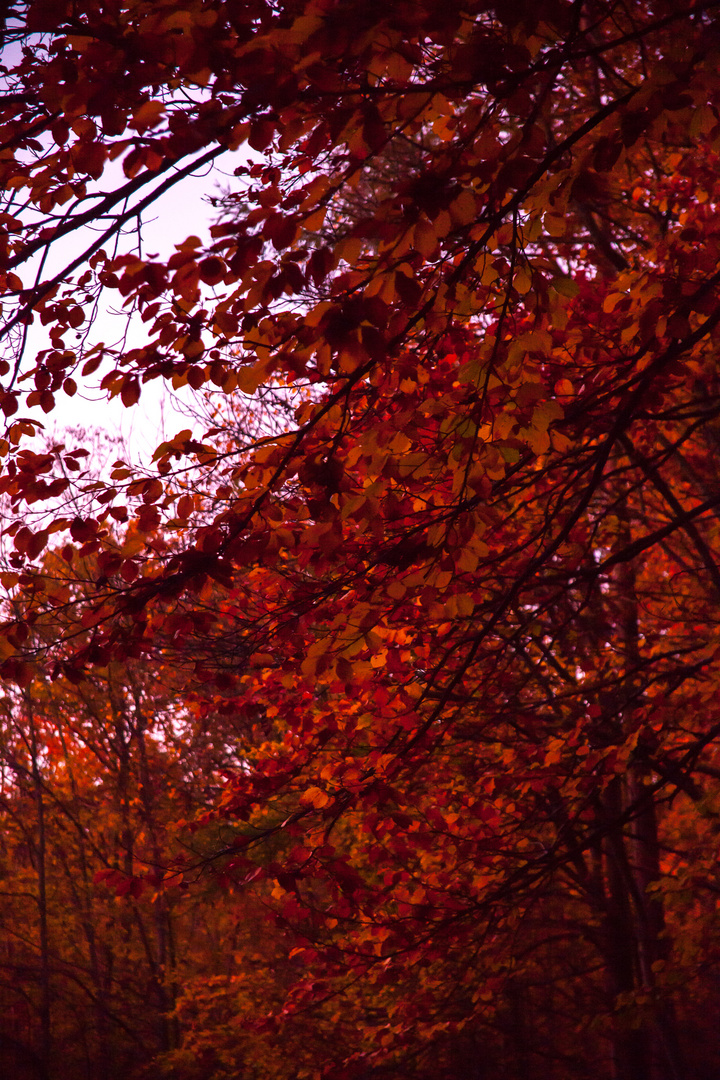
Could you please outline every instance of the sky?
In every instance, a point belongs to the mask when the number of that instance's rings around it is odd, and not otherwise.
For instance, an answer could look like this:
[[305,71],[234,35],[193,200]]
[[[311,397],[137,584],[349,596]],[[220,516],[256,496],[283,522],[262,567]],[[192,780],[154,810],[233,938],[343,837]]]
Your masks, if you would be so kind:
[[[164,434],[173,435],[178,428],[191,426],[186,419],[175,417],[172,398],[159,379],[143,387],[140,403],[129,409],[124,407],[118,397],[109,402],[98,386],[103,373],[101,368],[86,385],[78,378],[79,392],[71,398],[62,393],[56,394],[56,408],[47,416],[37,407],[22,413],[41,420],[47,433],[83,427],[101,429],[109,435],[117,435],[133,449],[133,457],[143,457],[148,450],[152,451]],[[227,154],[211,171],[206,166],[164,194],[142,219],[142,254],[167,256],[189,235],[194,234],[208,240],[214,212],[206,198],[228,185],[240,156]],[[92,327],[89,342],[103,341],[108,345],[114,344],[125,327],[125,317],[111,313],[120,309],[120,295],[112,291],[104,293],[103,304]],[[43,270],[43,277],[50,277],[86,246],[90,238],[89,229],[80,229],[52,252]],[[50,344],[44,328],[36,321],[29,333],[23,370],[28,370],[33,364],[36,353]],[[119,163],[112,163],[98,183],[98,188],[106,190],[123,179]],[[128,343],[137,345],[146,340],[148,326],[131,318],[128,328]],[[125,236],[123,246],[126,251],[137,250],[138,237],[134,229]]]
[[[85,428],[100,429],[108,435],[120,437],[132,453],[132,460],[147,460],[162,439],[192,425],[185,416],[175,414],[172,394],[160,378],[144,385],[139,403],[126,409],[119,398],[108,401],[98,385],[109,364],[92,375],[91,384],[75,376],[80,390],[71,398],[61,392],[56,395],[54,410],[46,416],[38,406],[32,409],[22,406],[20,415],[29,416],[43,424],[44,431],[35,442],[44,443],[50,435],[61,439],[63,430]],[[210,166],[200,166],[196,174],[184,178],[168,191],[142,217],[142,254],[166,257],[190,234],[209,241],[209,230],[215,213],[207,198],[237,185],[233,170],[248,160],[248,148],[226,153]],[[53,245],[41,270],[42,279],[47,280],[60,272],[97,237],[98,225],[76,229],[61,244]],[[113,306],[123,303],[119,293],[109,290],[104,295],[88,339],[89,346],[103,340],[109,347],[117,343],[125,328],[124,318],[111,315]],[[37,318],[29,330],[21,371],[26,372],[34,367],[37,353],[51,346],[46,331]],[[88,182],[88,191],[110,191],[126,182],[120,158],[107,164],[102,176],[96,183]],[[129,347],[147,342],[148,326],[138,319],[131,320],[127,339]],[[11,42],[0,53],[0,60],[11,69],[20,59],[19,44]],[[133,230],[125,235],[119,251],[137,250],[137,232]],[[19,271],[26,285],[31,283],[39,265],[39,258],[35,264],[27,264]],[[67,348],[72,348],[73,342],[67,334]],[[166,179],[166,174],[158,179],[159,184]],[[183,91],[185,100],[189,91],[186,87]],[[29,389],[27,381],[19,387]],[[146,195],[144,188],[138,197]]]

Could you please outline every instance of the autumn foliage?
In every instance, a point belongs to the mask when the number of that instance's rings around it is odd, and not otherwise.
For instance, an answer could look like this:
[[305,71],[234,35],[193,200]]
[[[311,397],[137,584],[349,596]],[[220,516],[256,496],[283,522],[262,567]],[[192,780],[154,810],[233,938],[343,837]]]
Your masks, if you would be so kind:
[[[0,1043],[32,1080],[166,1075],[184,1080],[370,1080],[527,1080],[711,1080],[720,1048],[718,870],[720,507],[716,462],[720,443],[720,6],[716,0],[504,0],[500,2],[333,0],[31,0],[6,9],[0,106],[0,228],[3,557],[2,934]],[[92,386],[140,411],[153,383],[180,393],[192,419],[143,462],[129,452],[102,469],[91,437],[41,437],[43,417]],[[213,225],[175,220],[170,253],[145,250],[141,226],[164,193],[217,161],[226,180],[212,191]]]

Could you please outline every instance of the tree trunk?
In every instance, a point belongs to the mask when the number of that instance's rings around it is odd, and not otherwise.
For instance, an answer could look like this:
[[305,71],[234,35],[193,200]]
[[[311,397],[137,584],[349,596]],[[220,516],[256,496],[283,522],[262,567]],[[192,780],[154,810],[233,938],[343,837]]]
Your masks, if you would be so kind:
[[[640,1008],[628,1006],[625,1022],[621,1014],[615,1019],[613,1057],[616,1080],[683,1080],[677,1029],[670,1005],[657,1002],[654,964],[668,954],[668,943],[664,935],[664,914],[661,901],[648,890],[661,876],[656,808],[643,782],[644,766],[631,758],[625,773],[610,782],[603,801],[604,824],[608,831],[604,846],[607,885],[606,954],[609,988],[615,1003],[619,995],[640,995],[644,1001]],[[619,741],[631,734],[629,727],[633,676],[640,660],[640,634],[635,569],[632,562],[620,563],[615,575],[616,593],[615,602],[620,640],[624,651],[622,698],[605,723],[619,728]],[[629,523],[619,514],[628,544],[632,540]]]
[[36,809],[37,832],[36,855],[36,867],[38,892],[37,899],[39,919],[40,979],[40,1058],[46,1071],[50,1067],[52,1034],[51,1025],[51,996],[49,954],[46,867],[46,838],[44,792],[38,757],[38,743],[32,701],[28,693],[23,698],[26,706],[30,740],[32,780]]

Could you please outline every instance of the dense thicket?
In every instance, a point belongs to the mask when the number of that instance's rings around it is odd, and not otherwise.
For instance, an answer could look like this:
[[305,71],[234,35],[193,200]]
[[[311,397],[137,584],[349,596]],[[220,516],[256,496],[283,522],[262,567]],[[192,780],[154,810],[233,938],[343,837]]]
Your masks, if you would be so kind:
[[[68,1034],[79,999],[57,957],[82,971],[86,1077],[119,1036],[105,1007],[119,991],[91,950],[92,918],[71,952],[51,953],[74,909],[108,910],[104,946],[130,966],[142,941],[154,1002],[125,1065],[185,1077],[395,1077],[710,1080],[718,1052],[717,793],[718,507],[720,260],[718,189],[720,32],[717,3],[557,0],[536,3],[201,0],[166,3],[35,0],[6,14],[5,96],[0,99],[4,312],[2,477],[7,513],[2,673],[8,681],[5,828],[18,876],[8,893],[32,896],[38,915],[27,943],[27,1011],[8,1036],[58,1079],[66,1075],[50,1044]],[[38,415],[92,381],[133,409],[154,379],[190,395],[193,426],[160,444],[151,462],[119,461],[99,480],[89,445],[32,442]],[[214,196],[217,219],[206,240],[181,221],[169,258],[134,243],[161,193],[217,159],[235,171],[232,185]],[[179,994],[159,943],[176,921],[187,978]],[[109,346],[106,307],[122,308],[133,330]],[[192,939],[195,916],[217,946]]]

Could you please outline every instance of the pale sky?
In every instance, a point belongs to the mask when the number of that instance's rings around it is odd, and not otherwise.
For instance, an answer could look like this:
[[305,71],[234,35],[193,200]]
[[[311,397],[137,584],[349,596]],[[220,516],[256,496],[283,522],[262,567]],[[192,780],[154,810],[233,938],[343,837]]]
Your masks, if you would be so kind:
[[[191,425],[187,419],[174,414],[172,400],[163,380],[157,379],[143,386],[140,402],[128,410],[117,397],[108,403],[103,392],[90,388],[98,385],[107,365],[83,383],[78,374],[78,392],[71,399],[62,392],[56,393],[56,408],[46,416],[39,407],[29,410],[21,406],[21,413],[42,420],[46,433],[55,432],[60,436],[62,430],[71,427],[101,428],[109,434],[118,434],[123,438],[135,459],[148,457],[165,434],[170,436],[180,429]],[[230,185],[234,168],[245,157],[228,153],[210,170],[206,165],[197,174],[179,181],[177,186],[164,194],[142,218],[142,254],[168,257],[177,245],[192,233],[207,241],[214,211],[203,198]],[[117,291],[109,290],[103,295],[106,307],[91,329],[88,341],[91,345],[102,340],[109,346],[116,343],[124,328],[124,317],[109,314],[108,309],[121,309],[122,297]],[[53,275],[89,242],[86,228],[69,237],[57,251],[51,251],[43,271],[44,279]],[[35,354],[50,344],[44,329],[37,321],[30,330],[23,371],[32,367]],[[118,161],[108,167],[97,185],[98,189],[107,190],[124,178]],[[137,320],[130,320],[128,343],[138,345],[147,340],[148,326]],[[119,250],[137,251],[137,236],[134,231],[127,234]],[[67,345],[72,348],[72,340],[68,335]]]

